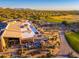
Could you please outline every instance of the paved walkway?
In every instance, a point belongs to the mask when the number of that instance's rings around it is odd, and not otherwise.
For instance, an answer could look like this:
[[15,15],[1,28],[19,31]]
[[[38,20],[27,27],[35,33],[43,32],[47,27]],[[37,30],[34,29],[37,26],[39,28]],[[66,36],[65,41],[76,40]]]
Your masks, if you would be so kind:
[[74,56],[79,58],[79,54],[72,49],[66,40],[64,34],[64,32],[60,31],[60,35],[61,41],[60,45],[61,43],[60,47],[60,51],[57,57],[62,57],[60,58],[64,57],[68,58],[68,54],[72,52],[72,56],[73,54]]

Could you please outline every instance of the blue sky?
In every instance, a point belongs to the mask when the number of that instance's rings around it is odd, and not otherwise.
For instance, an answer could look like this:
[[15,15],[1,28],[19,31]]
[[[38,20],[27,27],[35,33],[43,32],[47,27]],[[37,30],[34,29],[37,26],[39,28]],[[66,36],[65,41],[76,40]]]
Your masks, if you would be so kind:
[[53,9],[58,10],[79,10],[79,0],[0,0],[0,7],[4,7],[13,8],[26,8],[39,9],[49,9],[49,10]]

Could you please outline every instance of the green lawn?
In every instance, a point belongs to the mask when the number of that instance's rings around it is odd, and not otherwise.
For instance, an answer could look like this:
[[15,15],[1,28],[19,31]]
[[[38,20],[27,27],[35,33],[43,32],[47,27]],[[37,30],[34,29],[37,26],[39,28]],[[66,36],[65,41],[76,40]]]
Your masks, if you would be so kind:
[[71,20],[66,19],[68,20],[60,19],[52,19],[48,18],[50,19],[44,19],[48,22],[56,22],[60,23],[64,21],[68,21],[66,22],[70,23],[75,21]]
[[66,33],[66,38],[71,47],[76,51],[79,52],[79,31],[78,33],[70,32],[71,33]]
[[46,19],[47,22],[63,22],[65,20],[55,19]]

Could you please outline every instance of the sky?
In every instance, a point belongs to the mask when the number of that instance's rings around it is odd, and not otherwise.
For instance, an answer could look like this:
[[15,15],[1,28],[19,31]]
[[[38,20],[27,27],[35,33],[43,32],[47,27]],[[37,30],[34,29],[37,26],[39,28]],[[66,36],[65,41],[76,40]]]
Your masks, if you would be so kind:
[[35,9],[40,10],[38,9],[42,10],[44,9],[45,10],[79,10],[79,0],[0,0],[0,7],[9,8],[28,8]]

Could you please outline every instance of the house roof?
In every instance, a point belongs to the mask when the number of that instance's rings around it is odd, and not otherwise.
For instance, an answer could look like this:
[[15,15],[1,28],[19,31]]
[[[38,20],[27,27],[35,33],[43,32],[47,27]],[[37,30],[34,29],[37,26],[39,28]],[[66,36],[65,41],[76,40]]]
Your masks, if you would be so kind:
[[19,21],[18,24],[15,20],[14,22],[9,22],[3,34],[3,37],[14,37],[18,38],[16,37],[20,38],[21,36],[21,32],[19,26],[21,23]]
[[[30,25],[32,25],[28,22],[27,21],[25,22],[13,21],[14,22],[9,22],[2,36],[4,37],[8,37],[19,38],[23,38],[21,39],[26,38],[31,38],[35,36],[35,34],[33,30],[32,29],[31,27],[30,29]],[[21,28],[22,25],[23,27],[25,23],[25,27]],[[26,25],[27,25],[27,26],[26,27]]]

